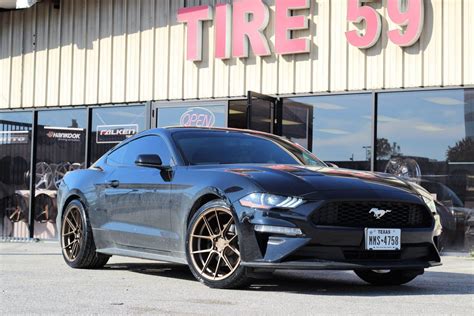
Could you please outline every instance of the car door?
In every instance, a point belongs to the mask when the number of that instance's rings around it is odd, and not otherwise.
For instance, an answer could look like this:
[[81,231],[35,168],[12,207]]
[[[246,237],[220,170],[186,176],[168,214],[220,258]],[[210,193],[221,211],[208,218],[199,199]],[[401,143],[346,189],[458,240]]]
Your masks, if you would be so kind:
[[170,217],[170,197],[171,181],[158,169],[134,165],[137,157],[144,154],[158,154],[165,165],[171,165],[171,154],[166,144],[158,135],[150,135],[136,139],[114,151],[107,157],[107,164],[115,169],[107,176],[104,197],[108,221],[106,227],[112,240],[118,247],[137,248],[144,250],[162,251],[167,252],[169,248],[171,232]]

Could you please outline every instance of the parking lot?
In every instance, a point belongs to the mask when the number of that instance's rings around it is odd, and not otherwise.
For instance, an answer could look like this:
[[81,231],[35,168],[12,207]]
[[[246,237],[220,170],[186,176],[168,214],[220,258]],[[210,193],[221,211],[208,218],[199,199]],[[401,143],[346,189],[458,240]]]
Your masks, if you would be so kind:
[[437,315],[444,314],[469,315],[474,309],[474,259],[462,254],[452,254],[443,257],[444,266],[431,269],[409,285],[398,287],[374,287],[361,282],[352,272],[277,272],[272,279],[255,281],[250,288],[242,290],[215,290],[207,288],[196,281],[186,267],[169,264],[125,258],[113,257],[104,270],[72,270],[63,263],[57,243],[0,243],[0,315],[19,314],[179,314],[225,315],[284,314],[413,314]]

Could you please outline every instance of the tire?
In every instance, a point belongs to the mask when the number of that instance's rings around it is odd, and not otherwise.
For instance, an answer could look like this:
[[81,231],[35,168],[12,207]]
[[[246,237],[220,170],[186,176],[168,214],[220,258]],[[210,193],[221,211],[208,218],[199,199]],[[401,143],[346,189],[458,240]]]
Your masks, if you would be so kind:
[[380,272],[373,270],[355,270],[356,275],[363,280],[368,283],[375,285],[383,286],[397,285],[402,285],[410,282],[420,275],[424,273],[423,268],[418,270],[389,270],[389,272]]
[[110,257],[96,252],[96,248],[92,233],[92,229],[88,217],[87,213],[82,203],[77,200],[72,200],[67,206],[62,218],[61,235],[60,237],[63,257],[66,263],[71,267],[77,269],[96,269],[104,267]]
[[227,289],[232,289],[245,287],[250,280],[247,275],[246,268],[240,265],[240,248],[239,244],[238,233],[235,227],[235,219],[229,206],[223,200],[215,200],[209,202],[201,207],[193,216],[188,226],[186,237],[186,251],[187,261],[191,271],[196,279],[210,288]]

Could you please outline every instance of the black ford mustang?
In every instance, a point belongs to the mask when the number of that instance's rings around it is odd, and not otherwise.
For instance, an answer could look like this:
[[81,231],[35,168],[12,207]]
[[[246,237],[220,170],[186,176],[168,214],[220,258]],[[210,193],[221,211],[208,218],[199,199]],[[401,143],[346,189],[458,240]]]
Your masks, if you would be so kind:
[[423,273],[425,268],[440,265],[440,258],[433,241],[435,228],[434,212],[436,207],[430,195],[419,186],[390,175],[332,168],[301,147],[276,136],[257,132],[226,129],[170,128],[147,131],[127,140],[110,151],[88,169],[68,173],[60,184],[58,199],[58,220],[64,259],[73,268],[98,268],[104,266],[112,254],[188,264],[196,279],[211,287],[230,288],[241,286],[257,273],[279,269],[352,270],[365,281],[375,284],[404,284]]

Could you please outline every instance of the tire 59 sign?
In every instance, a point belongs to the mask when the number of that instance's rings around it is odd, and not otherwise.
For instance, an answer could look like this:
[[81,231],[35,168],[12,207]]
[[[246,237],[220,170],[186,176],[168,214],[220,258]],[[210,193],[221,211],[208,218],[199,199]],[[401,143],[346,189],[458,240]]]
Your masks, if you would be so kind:
[[[411,46],[419,40],[423,29],[424,19],[424,5],[423,0],[406,0],[406,8],[402,10],[401,5],[401,1],[397,0],[387,0],[387,8],[388,18],[400,26],[400,29],[388,30],[387,35],[390,41],[399,46],[404,47]],[[346,32],[346,37],[349,43],[354,46],[360,48],[370,48],[378,41],[381,35],[382,23],[380,14],[373,8],[364,4],[364,2],[377,2],[377,0],[372,0],[368,1],[362,0],[348,0],[348,8],[347,19],[349,22],[358,23],[365,21],[365,33],[361,34],[355,30]]]
[[[224,3],[218,4],[214,8],[209,5],[204,5],[179,9],[176,21],[187,24],[187,60],[194,61],[202,61],[203,21],[213,21],[215,30],[215,57],[219,59],[240,58],[248,58],[250,46],[256,56],[268,56],[272,54],[271,47],[265,32],[270,23],[270,8],[261,0],[234,0],[232,5]],[[309,30],[308,14],[301,14],[301,10],[310,11],[312,0],[275,0],[275,9],[274,26],[275,34],[274,53],[279,55],[309,53],[311,48],[310,43],[310,37],[303,37],[295,35],[295,30]],[[423,28],[424,18],[424,7],[423,0],[387,0],[387,8],[388,18],[401,28],[389,30],[386,34],[391,42],[402,47],[412,46],[419,39]],[[383,0],[336,0],[347,1],[347,18],[348,22],[365,24],[365,29],[360,32],[356,30],[347,31],[345,35],[349,44],[359,48],[371,48],[381,37],[382,19],[379,13],[366,3],[379,3]]]

